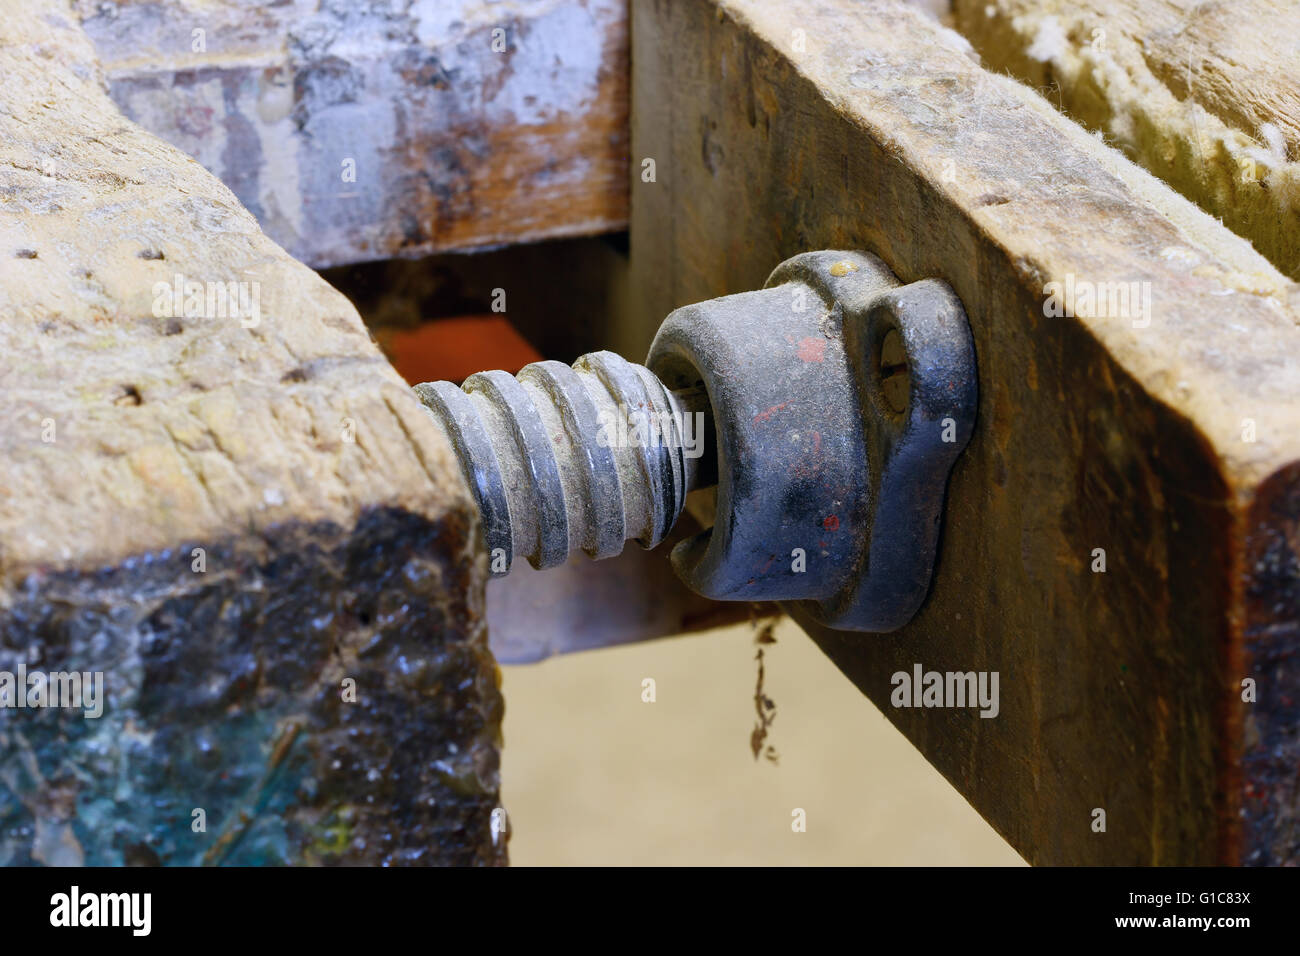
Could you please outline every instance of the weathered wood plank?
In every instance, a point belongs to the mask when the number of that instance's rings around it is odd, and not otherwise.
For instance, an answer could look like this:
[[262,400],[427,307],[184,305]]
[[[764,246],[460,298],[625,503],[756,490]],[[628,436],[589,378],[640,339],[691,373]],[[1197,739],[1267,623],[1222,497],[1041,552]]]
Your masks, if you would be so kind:
[[268,239],[227,188],[188,157],[123,118],[106,94],[93,50],[67,4],[47,0],[0,20],[0,411],[0,672],[101,672],[101,716],[84,720],[80,709],[28,709],[0,708],[0,863],[502,862],[505,847],[489,830],[497,793],[500,698],[483,624],[484,562],[475,545],[476,517],[451,451],[410,390],[383,359],[348,301]]
[[954,20],[992,70],[1006,71],[1036,86],[1080,123],[1100,132],[1132,158],[1251,241],[1280,271],[1300,280],[1300,11],[1291,0],[1239,0],[1230,4],[1127,0],[954,0]]
[[[905,282],[936,275],[951,283],[969,312],[979,362],[980,407],[976,433],[953,473],[933,591],[918,617],[896,635],[846,637],[813,633],[823,648],[1025,857],[1036,863],[1296,862],[1296,831],[1298,569],[1295,531],[1300,493],[1300,289],[1230,232],[1011,78],[983,71],[962,38],[901,3],[797,0],[779,6],[746,0],[634,4],[631,296],[639,314],[621,346],[642,349],[665,313],[690,301],[757,288],[778,261],[812,248],[860,248],[879,254]],[[1000,673],[1000,714],[985,720],[975,710],[894,707],[892,674],[927,670]],[[1050,283],[1139,283],[1132,305],[1051,315]],[[1257,681],[1258,704],[1242,701],[1244,679]],[[655,182],[638,175],[646,158],[655,159]],[[1106,812],[1106,832],[1093,831],[1098,808]],[[1093,572],[1101,548],[1107,570]]]
[[316,267],[609,231],[626,226],[627,58],[626,5],[618,0],[525,0],[504,4],[466,0],[413,4],[321,4],[314,0],[253,4],[226,0],[198,5],[181,0],[135,0],[113,4],[76,0],[76,7],[106,67],[113,97],[129,117],[189,153],[227,184],[273,238],[297,258]]

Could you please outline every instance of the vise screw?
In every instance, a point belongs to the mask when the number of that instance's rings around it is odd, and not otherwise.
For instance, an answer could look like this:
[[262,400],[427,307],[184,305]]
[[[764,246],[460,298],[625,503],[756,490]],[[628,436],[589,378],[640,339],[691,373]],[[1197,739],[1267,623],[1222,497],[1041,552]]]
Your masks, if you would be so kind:
[[713,526],[673,548],[672,565],[687,587],[716,600],[789,602],[796,616],[839,631],[882,632],[900,628],[918,611],[929,588],[949,472],[973,430],[977,401],[975,352],[963,307],[947,283],[931,278],[903,285],[877,257],[862,252],[820,251],[795,256],[777,267],[763,288],[677,308],[663,323],[642,366],[608,352],[590,353],[569,366],[550,360],[529,365],[515,376],[496,370],[471,375],[460,387],[447,381],[417,385],[414,390],[451,441],[479,508],[490,568],[501,576],[521,554],[537,569],[560,565],[578,548],[597,560],[619,554],[628,538],[652,549],[672,530],[691,490],[717,487]]

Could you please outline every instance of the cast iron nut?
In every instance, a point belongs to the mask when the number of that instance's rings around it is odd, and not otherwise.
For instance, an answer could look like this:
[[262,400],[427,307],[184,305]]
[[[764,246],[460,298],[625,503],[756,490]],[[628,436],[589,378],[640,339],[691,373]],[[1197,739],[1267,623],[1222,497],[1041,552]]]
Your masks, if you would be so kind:
[[[907,623],[921,605],[930,583],[948,474],[973,429],[977,398],[974,349],[962,305],[945,282],[929,279],[902,286],[880,259],[866,253],[825,251],[800,255],[779,265],[763,288],[676,309],[662,324],[644,368],[605,351],[581,357],[571,368],[550,361],[528,366],[515,377],[499,371],[470,376],[462,389],[444,381],[415,387],[427,409],[446,431],[479,504],[493,572],[504,575],[518,553],[537,567],[554,567],[579,547],[594,558],[616,555],[630,536],[649,548],[661,541],[679,517],[687,492],[714,480],[715,471],[685,453],[684,417],[705,408],[717,451],[715,526],[678,545],[671,556],[676,572],[691,589],[713,599],[790,601],[794,615],[842,631],[890,631]],[[610,444],[597,424],[613,415],[648,415],[666,424],[649,445]]]
[[672,556],[675,571],[692,590],[714,599],[795,601],[800,615],[833,629],[888,632],[908,622],[924,600],[931,576],[948,473],[972,432],[977,401],[974,349],[962,304],[944,282],[928,279],[902,286],[879,258],[861,253],[826,251],[800,255],[778,266],[762,289],[679,308],[664,320],[646,364],[669,388],[702,379],[708,391],[717,433],[718,483],[715,527],[677,545]]

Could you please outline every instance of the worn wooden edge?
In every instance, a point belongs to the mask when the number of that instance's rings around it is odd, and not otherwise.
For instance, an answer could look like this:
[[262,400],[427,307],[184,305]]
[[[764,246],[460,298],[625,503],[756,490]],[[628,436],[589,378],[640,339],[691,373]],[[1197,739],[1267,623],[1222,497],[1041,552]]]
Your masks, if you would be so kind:
[[[1103,316],[1079,320],[1151,394],[1200,428],[1248,500],[1253,487],[1286,463],[1300,458],[1300,434],[1292,426],[1300,406],[1300,370],[1287,360],[1300,338],[1300,285],[1280,274],[1263,256],[1161,182],[1056,113],[1045,99],[1011,79],[980,69],[962,36],[931,23],[918,11],[889,5],[873,12],[891,26],[933,40],[923,68],[939,76],[908,78],[910,67],[901,51],[881,60],[880,44],[854,46],[863,29],[810,55],[790,58],[795,70],[824,89],[827,101],[906,161],[918,178],[1000,243],[1030,285],[1070,271],[1071,259],[1090,274],[1128,275],[1137,256],[1154,291],[1153,324],[1161,336]],[[1019,143],[997,138],[995,111],[1028,110],[1032,131],[1044,137],[1033,182],[1013,179],[1012,153],[1021,154]],[[754,31],[773,37],[794,21],[789,15],[755,3],[722,5]],[[1240,419],[1219,409],[1227,400],[1244,409],[1257,403],[1267,425],[1267,441],[1242,442]],[[930,118],[918,93],[949,94],[950,116]],[[1175,365],[1195,373],[1201,382],[1194,393],[1167,373]],[[977,144],[960,141],[961,134],[980,135],[981,123],[990,127]],[[1115,214],[1117,198],[1132,204],[1120,222]],[[1094,235],[1098,219],[1121,228]],[[957,182],[945,175],[947,158],[957,164]],[[860,16],[843,25],[847,29],[862,23]],[[994,184],[1002,188],[993,193],[979,191]]]
[[956,26],[973,43],[991,70],[1006,71],[1041,89],[1050,100],[1253,243],[1281,272],[1300,279],[1300,70],[1293,43],[1300,21],[1293,4],[1268,0],[1181,6],[1147,0],[1090,0],[1065,3],[1058,0],[957,0],[953,7]]
[[[0,141],[5,200],[0,238],[0,334],[7,360],[0,372],[4,490],[0,495],[0,566],[7,576],[27,567],[92,566],[244,527],[252,534],[285,520],[350,522],[367,506],[388,503],[434,518],[450,510],[473,511],[453,453],[407,386],[384,360],[350,302],[264,235],[230,191],[191,159],[123,118],[106,94],[93,50],[69,11],[54,3],[6,21],[3,57],[11,78],[3,106],[11,118]],[[175,294],[177,281],[211,287],[243,283],[244,310],[209,308],[203,295],[189,315],[188,293]]]

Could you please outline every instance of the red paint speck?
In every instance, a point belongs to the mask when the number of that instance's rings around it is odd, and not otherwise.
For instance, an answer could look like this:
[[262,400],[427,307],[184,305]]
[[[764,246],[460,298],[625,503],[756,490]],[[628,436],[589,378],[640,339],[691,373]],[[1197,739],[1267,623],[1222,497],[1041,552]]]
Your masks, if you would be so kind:
[[797,357],[804,362],[824,362],[826,342],[825,338],[807,337],[798,342]]
[[839,529],[840,521],[836,515],[829,515],[823,519],[823,527],[828,531],[835,531]]
[[752,421],[756,424],[768,421],[772,415],[788,406],[789,402],[783,402],[755,415]]

